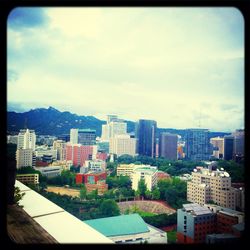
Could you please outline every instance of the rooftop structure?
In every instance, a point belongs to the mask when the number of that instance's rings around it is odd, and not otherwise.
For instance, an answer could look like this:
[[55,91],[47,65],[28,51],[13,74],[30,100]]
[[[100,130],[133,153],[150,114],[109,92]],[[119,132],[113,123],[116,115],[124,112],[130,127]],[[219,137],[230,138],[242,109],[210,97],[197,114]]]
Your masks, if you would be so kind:
[[[20,182],[16,180],[15,186],[20,188],[21,192],[25,194],[20,202],[20,205],[23,206],[23,210],[38,224],[50,235],[52,239],[59,243],[64,244],[69,243],[73,244],[78,243],[80,244],[89,243],[87,244],[100,243],[110,244],[114,242],[108,238],[85,223],[81,221],[74,216],[67,212],[63,209],[39,194]],[[32,234],[33,228],[31,230],[27,235]]]
[[84,221],[84,222],[111,239],[116,243],[141,243],[146,240],[150,243],[167,243],[166,233],[147,224],[146,224],[139,214],[130,214],[128,215],[123,215],[104,218]]

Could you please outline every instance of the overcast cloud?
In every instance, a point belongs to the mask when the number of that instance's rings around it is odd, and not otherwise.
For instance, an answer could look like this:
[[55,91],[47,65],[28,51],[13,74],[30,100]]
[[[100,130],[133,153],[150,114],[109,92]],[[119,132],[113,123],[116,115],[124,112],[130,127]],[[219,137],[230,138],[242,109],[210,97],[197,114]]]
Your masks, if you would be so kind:
[[134,121],[141,118],[157,120],[158,127],[187,128],[200,126],[215,131],[230,131],[244,127],[244,21],[240,12],[233,8],[80,8],[15,8],[8,17],[7,61],[8,77],[7,92],[8,110],[28,110],[32,108],[53,106],[61,111],[70,111],[79,115],[92,115],[103,120],[107,114],[116,114],[125,119]]

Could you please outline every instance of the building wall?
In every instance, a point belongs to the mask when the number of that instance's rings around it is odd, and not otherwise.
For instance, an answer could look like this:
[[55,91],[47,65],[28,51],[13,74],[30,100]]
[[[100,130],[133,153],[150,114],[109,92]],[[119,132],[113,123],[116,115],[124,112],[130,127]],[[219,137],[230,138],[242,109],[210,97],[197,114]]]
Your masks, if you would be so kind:
[[168,133],[161,133],[159,143],[159,156],[162,157],[172,160],[177,160],[177,142],[178,138],[177,135]]
[[78,129],[71,129],[70,132],[70,143],[73,144],[78,144]]
[[18,180],[23,183],[30,184],[38,184],[39,182],[39,175],[37,174],[17,174],[16,176],[16,180]]
[[211,137],[210,142],[213,146],[214,147],[218,148],[218,150],[215,150],[215,152],[213,154],[215,157],[219,159],[219,158],[223,158],[224,154],[224,139],[220,137],[214,137],[216,138],[212,138]]
[[231,160],[233,159],[234,143],[234,137],[232,136],[224,136],[224,160]]
[[138,123],[136,123],[136,128],[137,148],[137,152],[139,155],[143,155],[151,157],[155,157],[156,153],[156,131],[157,125],[156,121],[150,120],[144,120],[140,119]]
[[192,160],[196,161],[205,160],[209,160],[211,153],[212,155],[210,144],[208,137],[209,130],[205,129],[188,129],[187,128],[186,133],[185,153],[186,158]]
[[[221,176],[223,172],[219,171],[213,171],[211,172],[207,170],[202,169],[198,172],[192,172],[192,180],[187,183],[187,200],[198,203],[198,204],[203,205],[211,200],[215,202],[219,205],[228,208],[235,209],[236,204],[235,203],[235,189],[231,187],[231,177]],[[215,176],[212,176],[212,172],[213,174]]]
[[21,149],[17,149],[16,154],[16,163],[17,168],[32,166],[33,166],[33,150],[31,149],[23,149],[19,148]]
[[25,129],[21,129],[18,135],[17,144],[17,149],[32,149],[34,152],[35,148],[36,140],[36,135],[34,130]]
[[127,155],[135,156],[136,154],[136,139],[134,138],[130,138],[130,136],[128,135],[115,135],[115,136],[110,138],[110,141],[109,152],[113,154],[116,154],[118,157],[124,154],[129,154]]

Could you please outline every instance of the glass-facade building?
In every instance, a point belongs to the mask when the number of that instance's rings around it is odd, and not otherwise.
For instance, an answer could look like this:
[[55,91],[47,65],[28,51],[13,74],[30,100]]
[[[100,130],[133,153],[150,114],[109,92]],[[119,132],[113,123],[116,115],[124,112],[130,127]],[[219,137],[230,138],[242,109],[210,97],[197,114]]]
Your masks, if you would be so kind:
[[140,119],[136,124],[135,134],[137,139],[137,152],[140,156],[141,155],[152,157],[155,157],[156,153],[156,133],[157,125],[156,121],[152,120],[148,120]]
[[185,143],[185,155],[186,159],[192,160],[194,161],[209,160],[210,157],[212,153],[212,145],[210,144],[209,137],[209,130],[207,129],[188,129],[186,130]]

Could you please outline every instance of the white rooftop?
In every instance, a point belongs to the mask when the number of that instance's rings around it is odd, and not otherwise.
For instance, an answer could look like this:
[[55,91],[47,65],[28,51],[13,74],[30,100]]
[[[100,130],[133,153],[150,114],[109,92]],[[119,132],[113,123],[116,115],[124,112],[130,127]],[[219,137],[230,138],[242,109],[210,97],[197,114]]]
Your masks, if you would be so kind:
[[200,205],[196,203],[193,203],[189,204],[183,204],[183,208],[188,212],[192,212],[196,215],[210,214],[212,213],[211,210],[210,210],[206,207],[200,206]]
[[77,218],[44,197],[26,186],[20,182],[16,180],[15,186],[20,188],[21,192],[24,192],[25,194],[22,199],[19,203],[23,206],[24,211],[27,213],[39,224],[53,237],[60,243],[83,243],[81,244],[88,243],[97,244],[101,243],[110,244],[114,242],[82,221]]

